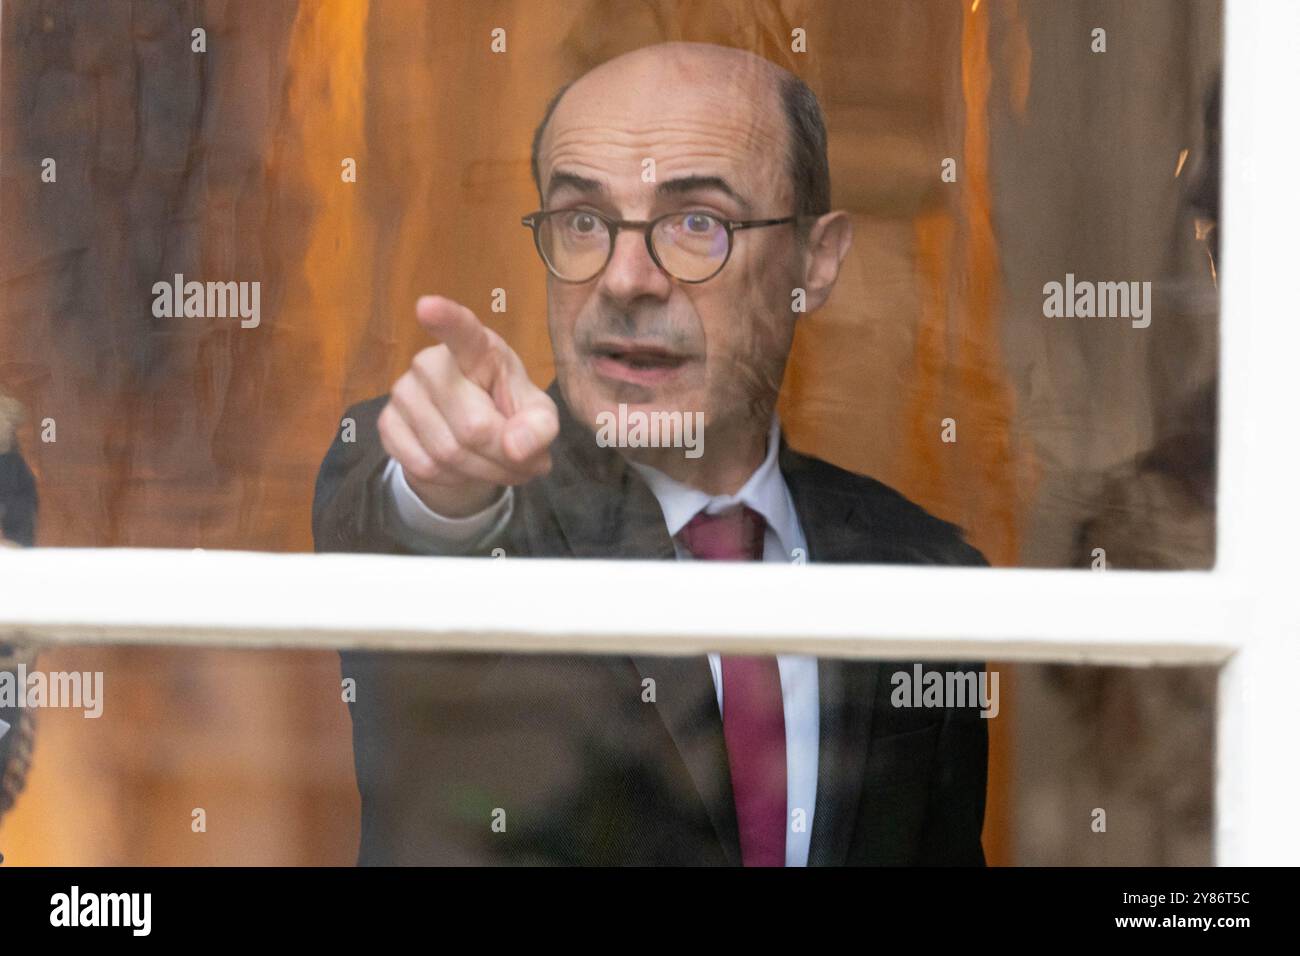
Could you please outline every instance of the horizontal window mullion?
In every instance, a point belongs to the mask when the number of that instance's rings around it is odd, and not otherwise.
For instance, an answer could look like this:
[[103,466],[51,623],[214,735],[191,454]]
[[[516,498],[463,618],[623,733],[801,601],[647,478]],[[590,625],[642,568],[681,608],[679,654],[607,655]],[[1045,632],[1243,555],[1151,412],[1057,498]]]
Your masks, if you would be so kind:
[[1223,576],[1206,573],[1050,571],[854,565],[682,564],[661,562],[414,558],[364,555],[302,555],[126,549],[34,549],[0,554],[0,638],[65,643],[186,643],[229,646],[380,647],[407,649],[694,653],[704,650],[773,651],[838,656],[994,657],[1000,660],[1073,660],[1112,663],[1215,663],[1225,660],[1240,641],[1230,625],[1245,598],[1233,594]]

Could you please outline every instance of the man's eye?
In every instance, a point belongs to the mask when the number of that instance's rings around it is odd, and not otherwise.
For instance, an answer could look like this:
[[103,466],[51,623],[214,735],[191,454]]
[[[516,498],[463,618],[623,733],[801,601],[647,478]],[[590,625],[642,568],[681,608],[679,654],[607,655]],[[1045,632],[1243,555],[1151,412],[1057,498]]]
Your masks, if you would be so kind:
[[576,212],[567,217],[569,228],[574,232],[585,235],[590,234],[598,229],[600,225],[599,219],[590,213]]
[[701,213],[690,213],[685,216],[683,224],[685,229],[690,234],[705,235],[715,230],[718,226],[717,220],[712,216]]

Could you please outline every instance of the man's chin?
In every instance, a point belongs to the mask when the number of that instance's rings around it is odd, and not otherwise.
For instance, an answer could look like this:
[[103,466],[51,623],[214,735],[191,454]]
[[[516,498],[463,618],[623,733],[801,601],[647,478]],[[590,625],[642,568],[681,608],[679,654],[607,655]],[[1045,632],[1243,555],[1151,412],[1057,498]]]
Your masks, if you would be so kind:
[[594,427],[598,424],[597,418],[604,413],[619,414],[620,406],[626,411],[634,410],[644,413],[702,410],[697,390],[677,387],[680,383],[673,383],[672,388],[664,385],[609,380],[592,374],[564,389],[566,396],[577,418]]
[[[693,426],[701,427],[706,418],[703,399],[694,390],[681,393],[624,385],[613,387],[603,382],[586,381],[564,390],[572,415],[600,437],[638,435],[637,428],[670,428],[675,433],[679,427],[676,423],[689,417]],[[626,446],[626,441],[620,440],[614,444]]]

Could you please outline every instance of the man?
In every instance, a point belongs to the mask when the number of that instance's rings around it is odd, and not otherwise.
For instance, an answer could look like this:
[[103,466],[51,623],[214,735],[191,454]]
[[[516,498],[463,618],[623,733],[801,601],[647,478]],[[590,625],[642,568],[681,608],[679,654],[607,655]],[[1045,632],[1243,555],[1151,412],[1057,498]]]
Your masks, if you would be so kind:
[[[791,450],[782,440],[774,409],[794,331],[796,294],[810,311],[827,301],[852,238],[848,215],[830,210],[824,126],[816,99],[797,78],[751,54],[707,45],[666,43],[611,60],[560,91],[533,139],[533,170],[544,209],[525,218],[548,272],[548,319],[558,381],[545,393],[529,381],[515,352],[462,305],[431,296],[417,302],[417,319],[442,342],[419,353],[389,395],[352,408],[358,441],[334,443],[319,475],[313,519],[318,550],[609,558],[696,559],[983,564],[959,532],[880,484]],[[976,710],[892,708],[889,675],[908,665],[822,661],[797,655],[707,658],[365,654],[344,654],[344,674],[355,678],[354,749],[363,806],[361,863],[804,864],[980,864],[987,736]],[[614,416],[673,422],[658,446],[608,426]],[[431,571],[430,614],[442,599]],[[702,447],[687,425],[699,421],[708,441]]]

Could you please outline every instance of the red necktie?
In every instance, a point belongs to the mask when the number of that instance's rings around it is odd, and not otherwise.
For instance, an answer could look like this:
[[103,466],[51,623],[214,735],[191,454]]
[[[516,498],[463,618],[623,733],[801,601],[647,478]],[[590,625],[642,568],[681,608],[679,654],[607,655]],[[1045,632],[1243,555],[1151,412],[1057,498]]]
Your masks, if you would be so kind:
[[[739,832],[742,860],[745,866],[784,866],[785,860],[787,777],[784,714],[779,670],[775,656],[727,656],[722,657],[723,726]],[[698,514],[678,534],[683,544],[697,560],[761,560],[766,523],[760,514],[744,506],[716,515]]]

